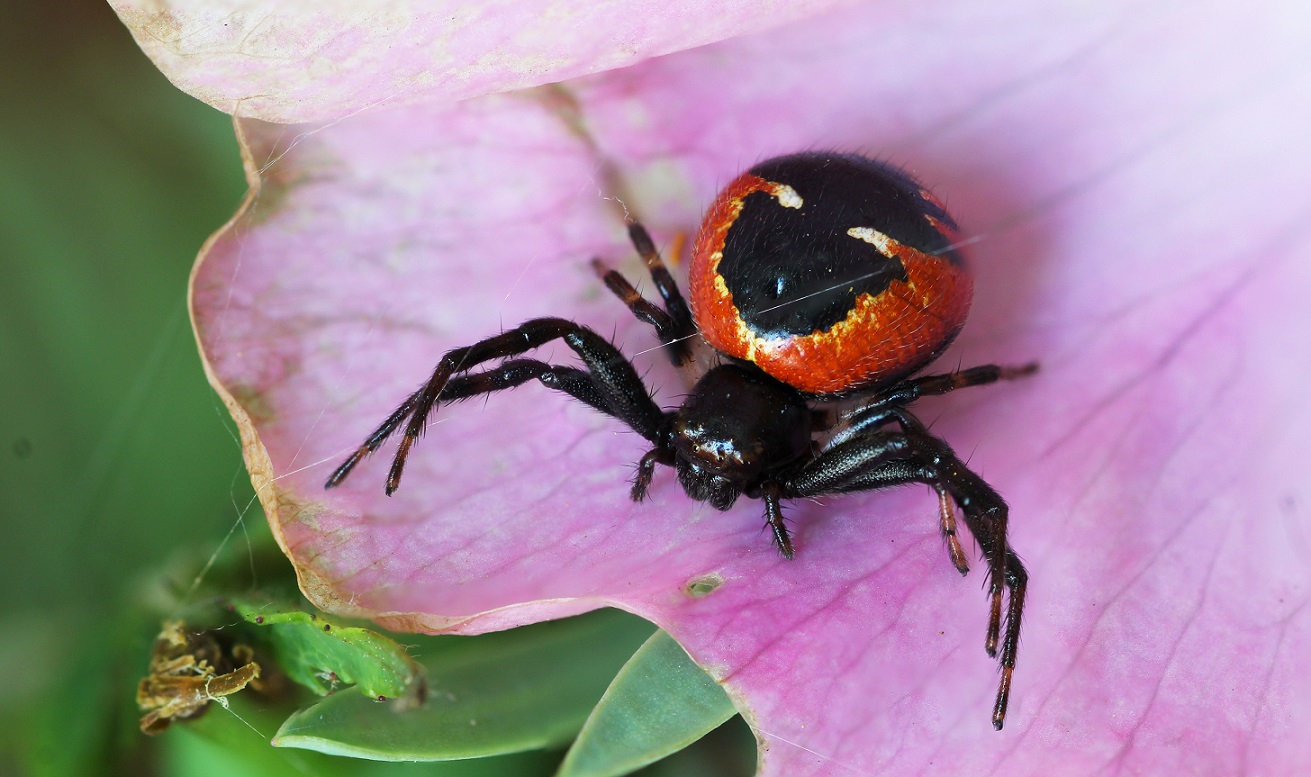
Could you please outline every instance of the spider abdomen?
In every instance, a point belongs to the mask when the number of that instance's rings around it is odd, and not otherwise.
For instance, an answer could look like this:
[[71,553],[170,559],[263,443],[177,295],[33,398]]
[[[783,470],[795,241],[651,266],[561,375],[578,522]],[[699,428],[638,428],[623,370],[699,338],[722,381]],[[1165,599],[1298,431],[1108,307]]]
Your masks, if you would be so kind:
[[931,194],[901,170],[854,154],[805,153],[769,159],[738,177],[723,190],[709,210],[700,231],[691,264],[690,299],[693,316],[707,341],[720,352],[754,363],[770,375],[806,393],[830,396],[893,381],[926,365],[950,343],[964,323],[972,296],[972,281],[959,248],[955,222]]

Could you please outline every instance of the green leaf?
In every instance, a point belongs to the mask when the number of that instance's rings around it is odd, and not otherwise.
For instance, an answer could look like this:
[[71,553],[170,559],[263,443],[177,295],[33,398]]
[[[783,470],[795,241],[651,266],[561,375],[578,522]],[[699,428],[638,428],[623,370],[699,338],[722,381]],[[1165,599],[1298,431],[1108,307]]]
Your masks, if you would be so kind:
[[696,664],[669,634],[658,630],[632,657],[620,671],[588,719],[557,773],[557,777],[615,777],[626,774],[686,747],[730,719],[737,712],[726,693],[705,670]]
[[281,749],[270,746],[265,731],[272,731],[282,719],[277,709],[254,697],[233,696],[225,708],[216,706],[201,718],[183,726],[175,726],[159,739],[163,751],[158,773],[170,777],[325,777],[487,777],[548,775],[558,758],[550,754],[530,753],[467,761],[419,763],[362,762],[303,750]]
[[407,654],[405,648],[386,636],[364,628],[346,626],[318,615],[272,603],[248,599],[235,599],[233,604],[237,612],[249,623],[262,627],[258,633],[270,650],[279,668],[295,681],[324,696],[347,684],[353,684],[372,701],[396,699],[416,701],[422,696],[424,681],[423,668]]
[[275,745],[378,760],[451,760],[517,752],[561,745],[574,737],[616,673],[653,630],[650,623],[618,611],[602,611],[580,617],[474,637],[415,637],[414,649],[428,672],[430,688],[426,705],[402,712],[376,703],[352,689],[321,700],[287,719],[273,740]]

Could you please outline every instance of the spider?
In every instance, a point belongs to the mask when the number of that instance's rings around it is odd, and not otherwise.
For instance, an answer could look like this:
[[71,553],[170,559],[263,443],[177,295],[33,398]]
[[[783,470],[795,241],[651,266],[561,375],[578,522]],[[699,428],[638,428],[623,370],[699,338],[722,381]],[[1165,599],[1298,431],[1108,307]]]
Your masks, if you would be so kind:
[[[658,465],[672,466],[687,496],[727,511],[740,496],[763,500],[765,520],[783,557],[796,553],[782,510],[785,500],[881,489],[912,483],[926,484],[937,493],[939,524],[952,564],[963,575],[969,567],[957,534],[957,509],[987,560],[990,613],[984,648],[1002,667],[992,721],[998,730],[1004,723],[1015,662],[1028,574],[1007,540],[1008,508],[1002,497],[908,410],[918,398],[1029,375],[1037,366],[982,366],[940,374],[918,375],[951,341],[965,323],[973,283],[959,252],[956,224],[938,201],[909,175],[890,165],[852,154],[808,152],[765,160],[736,178],[718,195],[702,223],[690,267],[690,308],[643,226],[630,222],[628,234],[664,304],[647,301],[624,276],[593,260],[599,278],[639,320],[651,325],[675,366],[691,360],[690,339],[699,335],[721,355],[676,410],[657,406],[632,364],[606,337],[564,318],[538,318],[443,356],[425,384],[402,403],[327,480],[325,488],[337,486],[404,423],[405,428],[385,485],[388,496],[398,489],[407,457],[438,405],[538,381],[626,424],[651,446],[637,464],[630,498],[646,499]],[[583,369],[516,356],[560,339],[581,359]],[[481,372],[474,369],[494,359],[500,363]],[[1003,588],[1009,592],[1003,622]]]

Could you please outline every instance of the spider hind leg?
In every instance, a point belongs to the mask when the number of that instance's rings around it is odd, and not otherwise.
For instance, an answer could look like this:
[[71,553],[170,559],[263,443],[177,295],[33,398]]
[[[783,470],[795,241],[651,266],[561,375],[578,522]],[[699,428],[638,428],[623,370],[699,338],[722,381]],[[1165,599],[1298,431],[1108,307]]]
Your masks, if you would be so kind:
[[636,318],[652,326],[674,365],[681,366],[690,360],[692,353],[689,341],[696,331],[691,313],[674,279],[661,258],[648,232],[640,223],[631,222],[628,227],[630,239],[647,267],[653,282],[664,303],[664,309],[645,299],[623,275],[607,266],[597,258],[592,261],[594,271],[611,292],[619,298]]

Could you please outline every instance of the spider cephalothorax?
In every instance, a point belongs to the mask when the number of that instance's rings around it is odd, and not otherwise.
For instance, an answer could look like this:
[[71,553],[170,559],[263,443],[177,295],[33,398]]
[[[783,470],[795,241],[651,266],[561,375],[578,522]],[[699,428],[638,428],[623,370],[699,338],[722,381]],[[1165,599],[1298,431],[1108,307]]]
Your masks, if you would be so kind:
[[[361,460],[406,425],[385,486],[389,495],[398,487],[409,452],[437,405],[537,380],[627,424],[651,445],[639,461],[631,492],[633,500],[645,499],[659,463],[674,468],[687,495],[725,511],[741,496],[763,500],[766,519],[782,555],[792,559],[795,550],[781,510],[783,500],[880,489],[911,483],[928,484],[939,496],[939,520],[952,562],[963,575],[969,569],[955,529],[958,509],[987,561],[991,613],[984,647],[1003,667],[992,721],[999,730],[1005,720],[1028,574],[1007,542],[1008,509],[1003,499],[907,410],[920,397],[1030,374],[1036,365],[1011,368],[989,365],[942,374],[917,376],[958,334],[970,306],[973,283],[958,248],[955,223],[936,199],[908,175],[886,164],[849,154],[807,153],[766,160],[735,179],[718,195],[702,224],[690,267],[690,309],[641,225],[630,224],[630,236],[648,268],[664,306],[648,301],[621,275],[594,261],[599,276],[637,318],[653,326],[675,365],[689,361],[688,339],[701,335],[724,359],[700,378],[681,406],[668,412],[658,407],[630,362],[609,341],[587,328],[562,318],[541,318],[444,355],[425,384],[405,400],[327,480],[327,488],[340,484]],[[585,369],[517,357],[553,340],[561,340],[578,355]],[[476,373],[478,366],[496,359],[500,364]],[[1003,632],[1003,588],[1009,591]],[[842,402],[842,413],[825,412]]]
[[[655,449],[658,461],[676,466],[681,484],[691,498],[707,501],[720,510],[727,510],[743,492],[758,491],[762,478],[799,460],[811,451],[811,412],[802,394],[748,365],[730,363],[715,367],[704,375],[678,410],[670,415],[668,440]],[[649,478],[641,478],[634,484],[633,497],[640,500],[645,494]]]

